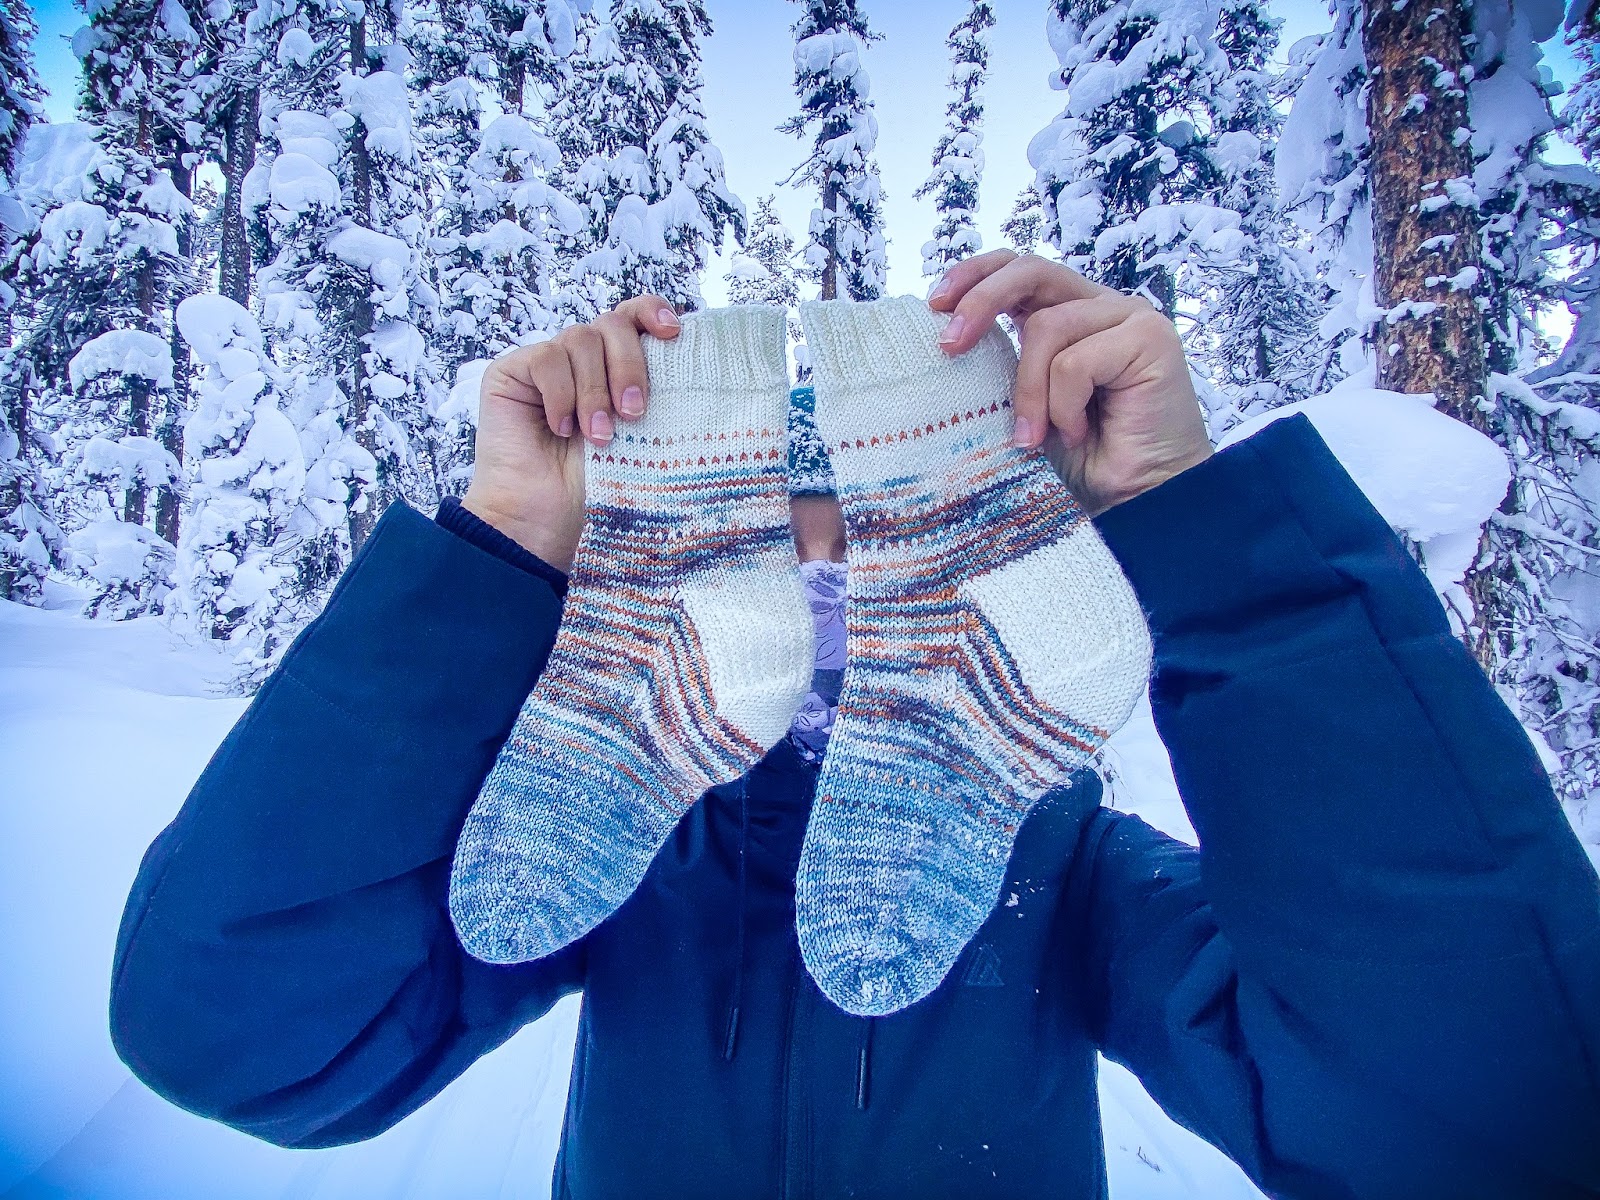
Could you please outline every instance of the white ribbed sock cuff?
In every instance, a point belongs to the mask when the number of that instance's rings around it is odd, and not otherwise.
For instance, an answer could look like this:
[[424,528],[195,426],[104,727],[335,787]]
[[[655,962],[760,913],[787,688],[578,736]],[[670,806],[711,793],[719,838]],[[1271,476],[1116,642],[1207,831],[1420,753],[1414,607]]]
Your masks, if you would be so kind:
[[[642,338],[651,390],[645,415],[636,420],[618,420],[613,440],[589,451],[588,494],[593,501],[630,505],[656,505],[669,507],[684,499],[679,493],[658,491],[664,472],[714,473],[759,470],[783,474],[788,398],[785,313],[780,307],[749,305],[684,315],[680,334],[674,339]],[[779,484],[772,490],[786,502],[787,490]]]
[[970,351],[953,357],[938,346],[937,338],[949,319],[914,297],[899,297],[869,302],[825,301],[800,306],[818,395],[816,420],[836,476],[843,482],[863,482],[943,468],[955,443],[975,433],[991,444],[1002,445],[1009,439],[1012,419],[1010,406],[1016,377],[1016,354],[1007,335],[995,328]]
[[805,302],[800,307],[804,331],[815,373],[829,380],[836,392],[849,392],[885,384],[899,385],[930,376],[942,379],[970,378],[975,384],[993,386],[996,380],[1004,380],[1008,399],[1016,368],[1016,353],[1008,337],[997,328],[988,332],[972,350],[954,358],[938,346],[938,337],[950,320],[949,315],[933,312],[920,297],[902,296],[866,302],[832,300]]
[[681,318],[681,331],[675,339],[666,340],[644,335],[642,342],[652,388],[703,391],[787,389],[786,316],[784,309],[769,305],[741,305],[687,314]]

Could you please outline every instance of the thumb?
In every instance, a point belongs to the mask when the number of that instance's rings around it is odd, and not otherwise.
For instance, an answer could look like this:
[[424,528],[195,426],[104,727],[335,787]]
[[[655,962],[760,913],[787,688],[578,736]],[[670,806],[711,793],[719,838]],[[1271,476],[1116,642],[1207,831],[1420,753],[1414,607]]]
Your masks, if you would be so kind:
[[640,331],[662,339],[674,339],[681,330],[681,323],[672,305],[662,297],[651,293],[630,299],[617,306],[615,312],[632,322]]

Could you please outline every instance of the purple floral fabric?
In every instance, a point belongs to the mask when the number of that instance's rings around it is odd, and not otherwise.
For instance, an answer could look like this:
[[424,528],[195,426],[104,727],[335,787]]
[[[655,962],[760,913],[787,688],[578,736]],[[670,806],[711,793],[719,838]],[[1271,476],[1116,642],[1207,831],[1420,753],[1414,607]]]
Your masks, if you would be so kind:
[[816,646],[812,688],[792,722],[788,736],[791,743],[804,761],[817,762],[822,759],[834,724],[845,661],[845,642],[846,564],[821,559],[799,564],[815,628]]

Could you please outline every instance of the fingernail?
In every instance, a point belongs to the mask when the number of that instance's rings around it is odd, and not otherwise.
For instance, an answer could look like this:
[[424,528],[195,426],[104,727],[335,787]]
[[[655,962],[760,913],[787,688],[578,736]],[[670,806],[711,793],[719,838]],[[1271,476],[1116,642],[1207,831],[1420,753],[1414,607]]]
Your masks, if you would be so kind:
[[1018,416],[1015,420],[1012,440],[1014,445],[1021,447],[1026,447],[1032,444],[1032,431],[1031,424],[1027,418]]
[[572,415],[568,413],[562,420],[558,429],[559,436],[564,437],[568,437],[572,434],[574,427],[574,419]]
[[619,407],[623,413],[635,417],[644,411],[644,403],[642,390],[638,386],[630,385],[624,389],[619,400]]
[[929,302],[940,298],[949,292],[951,284],[948,277],[941,277],[930,293],[928,297]]
[[605,441],[610,439],[613,434],[613,423],[610,414],[602,410],[593,414],[590,420],[590,434],[595,440]]
[[940,345],[950,345],[955,343],[960,337],[967,320],[962,315],[956,315],[950,320],[941,333],[938,340]]
[[669,308],[663,307],[657,312],[658,320],[663,324],[670,327],[678,327],[680,322],[676,314]]

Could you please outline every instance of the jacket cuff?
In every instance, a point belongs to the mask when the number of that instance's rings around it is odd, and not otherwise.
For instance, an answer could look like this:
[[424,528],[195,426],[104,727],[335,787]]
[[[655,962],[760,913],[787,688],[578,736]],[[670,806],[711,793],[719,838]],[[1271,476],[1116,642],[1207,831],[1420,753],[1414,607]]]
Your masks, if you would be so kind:
[[567,574],[536,555],[463,506],[458,497],[448,496],[442,502],[435,518],[437,524],[482,550],[549,583],[558,596],[565,596],[568,584]]
[[[1304,650],[1307,612],[1323,603],[1360,603],[1384,641],[1448,633],[1448,624],[1437,598],[1396,535],[1363,494],[1303,414],[1279,420],[1155,488],[1102,513],[1094,522],[1131,582],[1149,618],[1158,647],[1202,633],[1219,661],[1234,653],[1242,664],[1278,633]],[[1381,581],[1382,597],[1362,593],[1374,578]]]

